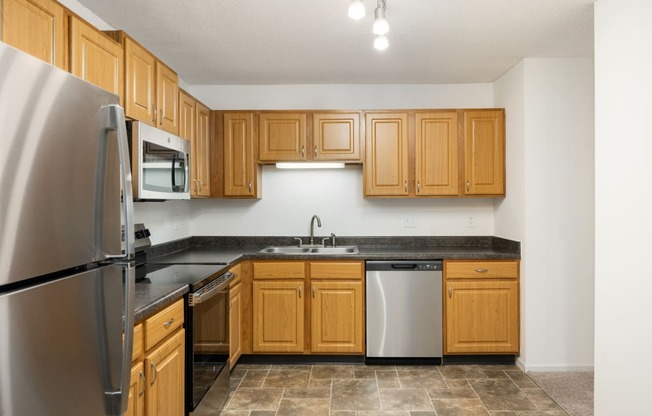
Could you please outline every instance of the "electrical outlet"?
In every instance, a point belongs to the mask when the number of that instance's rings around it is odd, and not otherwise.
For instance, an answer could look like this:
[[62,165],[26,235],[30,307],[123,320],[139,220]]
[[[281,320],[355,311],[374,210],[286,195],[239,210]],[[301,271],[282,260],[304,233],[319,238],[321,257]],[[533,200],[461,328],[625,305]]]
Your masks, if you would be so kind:
[[473,216],[467,216],[467,220],[466,227],[469,228],[475,228],[476,224],[475,221],[475,217]]
[[403,221],[403,228],[417,228],[416,220],[412,218],[405,218]]

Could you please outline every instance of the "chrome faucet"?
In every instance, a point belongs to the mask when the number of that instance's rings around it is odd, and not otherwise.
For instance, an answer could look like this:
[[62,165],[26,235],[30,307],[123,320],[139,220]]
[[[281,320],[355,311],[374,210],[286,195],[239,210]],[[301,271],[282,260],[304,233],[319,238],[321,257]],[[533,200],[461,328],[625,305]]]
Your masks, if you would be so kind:
[[317,224],[319,228],[320,227],[322,226],[320,218],[316,215],[313,215],[310,225],[310,245],[314,245],[314,221],[317,220]]

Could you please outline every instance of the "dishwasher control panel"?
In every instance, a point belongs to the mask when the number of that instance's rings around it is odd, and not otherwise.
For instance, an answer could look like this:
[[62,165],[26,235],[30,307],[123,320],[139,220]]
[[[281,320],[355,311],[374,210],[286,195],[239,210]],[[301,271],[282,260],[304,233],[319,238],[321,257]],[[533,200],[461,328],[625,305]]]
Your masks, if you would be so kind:
[[417,261],[400,260],[396,261],[366,261],[366,270],[385,271],[443,271],[443,262],[440,260],[432,261],[434,260],[421,260]]

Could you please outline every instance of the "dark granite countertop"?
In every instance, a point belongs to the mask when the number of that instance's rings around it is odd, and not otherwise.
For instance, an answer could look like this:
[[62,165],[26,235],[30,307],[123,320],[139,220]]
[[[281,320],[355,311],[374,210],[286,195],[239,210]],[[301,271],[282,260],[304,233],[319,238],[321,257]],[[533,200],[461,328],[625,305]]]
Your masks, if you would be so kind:
[[[155,246],[149,251],[148,264],[153,265],[176,264],[208,264],[228,266],[241,260],[276,259],[314,260],[319,259],[384,260],[493,259],[520,259],[520,243],[491,236],[478,237],[337,237],[338,245],[357,245],[360,253],[339,255],[321,254],[298,255],[267,253],[259,251],[268,246],[293,246],[295,242],[292,237],[192,237]],[[158,284],[136,283],[136,302],[135,323],[158,312],[182,297],[189,289],[188,285],[180,284]],[[306,236],[303,241],[308,241]]]
[[136,323],[160,311],[175,302],[188,292],[189,288],[188,284],[160,284],[136,283],[135,288],[135,313],[134,322]]

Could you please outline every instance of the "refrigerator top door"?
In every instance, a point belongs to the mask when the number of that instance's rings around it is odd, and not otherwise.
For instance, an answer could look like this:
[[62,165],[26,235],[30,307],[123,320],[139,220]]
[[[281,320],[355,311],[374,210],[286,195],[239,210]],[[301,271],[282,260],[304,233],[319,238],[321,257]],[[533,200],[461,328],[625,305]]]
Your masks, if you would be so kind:
[[120,151],[117,141],[121,136],[109,111],[119,103],[119,97],[0,42],[0,163],[0,278],[0,293],[4,285],[122,255],[124,250],[122,240],[124,216],[121,206],[121,188]]

